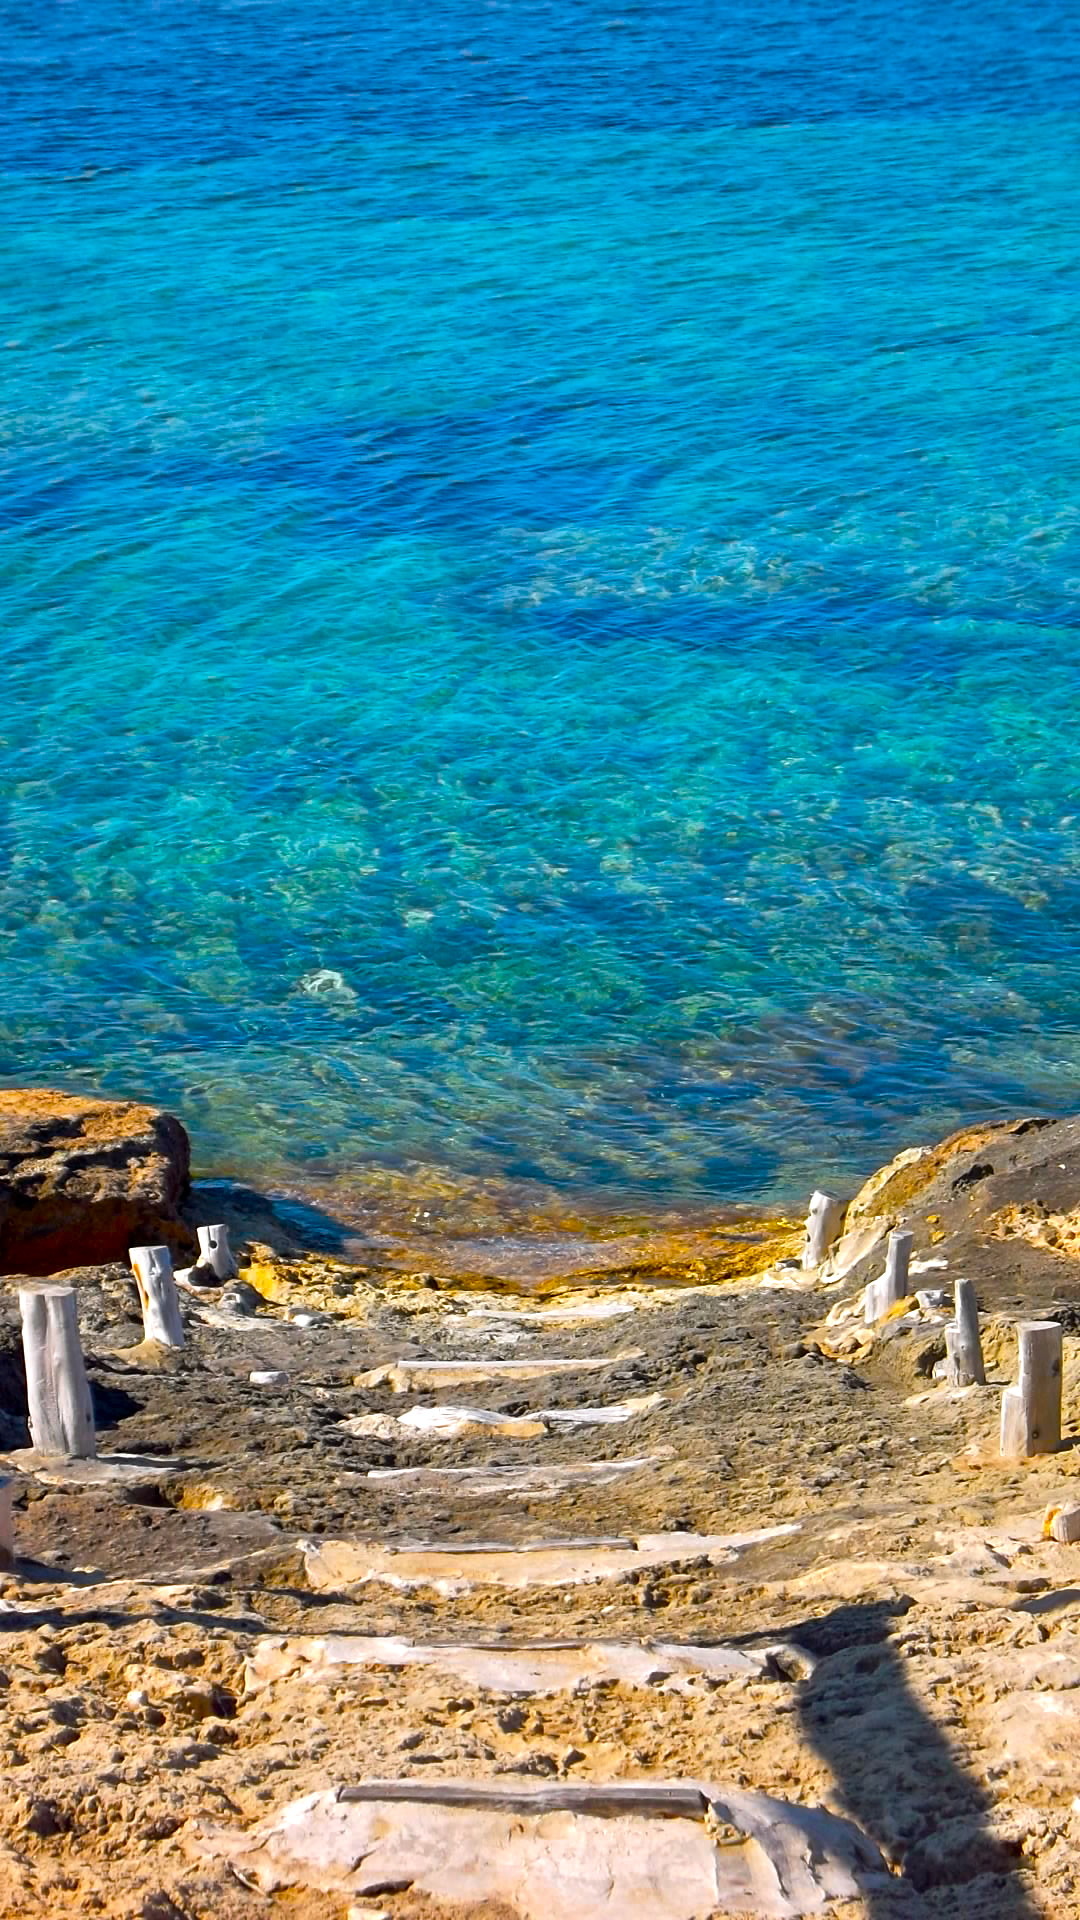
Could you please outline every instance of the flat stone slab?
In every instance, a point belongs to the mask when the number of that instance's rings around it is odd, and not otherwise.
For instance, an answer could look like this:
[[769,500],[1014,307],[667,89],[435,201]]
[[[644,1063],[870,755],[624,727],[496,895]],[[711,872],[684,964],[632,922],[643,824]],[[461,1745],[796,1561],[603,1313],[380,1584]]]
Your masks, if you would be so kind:
[[706,1920],[716,1912],[759,1916],[761,1920],[800,1920],[841,1899],[856,1900],[894,1883],[873,1843],[856,1826],[821,1809],[797,1806],[761,1793],[688,1781],[530,1787],[478,1782],[372,1782],[305,1795],[245,1834],[202,1826],[186,1842],[197,1858],[225,1860],[267,1894],[299,1887],[358,1897],[407,1887],[450,1903],[502,1904],[518,1920]]
[[543,1437],[549,1431],[540,1416],[508,1416],[484,1409],[454,1406],[414,1407],[402,1417],[381,1413],[353,1416],[339,1423],[339,1430],[358,1436],[390,1440],[420,1434],[447,1439],[466,1434],[482,1432],[504,1438],[522,1439]]
[[613,1298],[590,1300],[577,1303],[570,1302],[545,1308],[521,1307],[478,1307],[467,1312],[463,1317],[465,1322],[480,1324],[489,1321],[511,1322],[525,1329],[538,1324],[589,1322],[602,1322],[635,1312],[642,1303],[634,1299]]
[[502,1466],[484,1467],[419,1467],[376,1469],[367,1471],[366,1480],[378,1482],[395,1482],[403,1491],[445,1487],[458,1494],[492,1496],[525,1494],[532,1498],[555,1497],[568,1487],[611,1484],[623,1476],[640,1472],[673,1459],[674,1448],[664,1447],[651,1454],[619,1460],[529,1467]]
[[619,1424],[654,1410],[665,1403],[666,1396],[658,1391],[654,1393],[599,1407],[585,1406],[568,1409],[545,1409],[540,1416],[547,1424],[568,1426]]
[[106,1454],[87,1459],[48,1455],[29,1449],[21,1449],[3,1457],[2,1465],[13,1471],[31,1476],[43,1485],[58,1489],[97,1488],[121,1488],[192,1471],[192,1462],[174,1457],[133,1454]]
[[[561,1693],[610,1682],[668,1692],[688,1692],[701,1680],[776,1677],[784,1650],[782,1642],[745,1649],[722,1645],[706,1646],[660,1642],[549,1642],[518,1646],[476,1643],[418,1644],[396,1636],[332,1635],[320,1638],[274,1638],[261,1641],[245,1666],[245,1692],[251,1696],[278,1682],[296,1679],[313,1684],[350,1669],[422,1667],[492,1692],[523,1697]],[[805,1674],[813,1661],[803,1650],[788,1649],[784,1666]]]
[[426,1587],[449,1597],[488,1583],[509,1589],[578,1586],[701,1556],[714,1565],[730,1565],[753,1546],[800,1532],[797,1522],[741,1534],[719,1535],[673,1532],[622,1539],[535,1543],[519,1547],[483,1543],[397,1549],[374,1543],[309,1539],[302,1543],[306,1576],[313,1592],[345,1592],[375,1582],[407,1592]]
[[424,1434],[436,1438],[452,1438],[481,1430],[506,1438],[540,1438],[553,1426],[582,1426],[623,1424],[664,1404],[665,1395],[656,1393],[601,1407],[584,1406],[570,1409],[544,1409],[522,1416],[512,1416],[485,1409],[457,1405],[417,1406],[400,1416],[383,1413],[356,1415],[340,1423],[341,1430],[362,1437],[392,1439],[409,1434]]
[[473,1361],[433,1360],[400,1361],[372,1369],[355,1377],[353,1384],[362,1390],[389,1386],[394,1393],[437,1390],[447,1387],[493,1382],[513,1382],[547,1378],[571,1373],[601,1371],[642,1358],[641,1350],[626,1350],[606,1357],[517,1360],[478,1359]]

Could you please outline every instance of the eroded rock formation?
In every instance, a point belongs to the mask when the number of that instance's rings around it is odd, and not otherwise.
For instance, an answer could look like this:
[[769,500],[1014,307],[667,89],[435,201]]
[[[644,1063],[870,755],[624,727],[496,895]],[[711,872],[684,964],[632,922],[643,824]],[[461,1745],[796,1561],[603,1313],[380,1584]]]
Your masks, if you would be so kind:
[[189,1185],[190,1156],[188,1136],[178,1119],[163,1111],[129,1102],[97,1100],[51,1090],[0,1090],[0,1272],[47,1275],[82,1264],[126,1259],[130,1244],[161,1241],[179,1245],[187,1240],[178,1214]]

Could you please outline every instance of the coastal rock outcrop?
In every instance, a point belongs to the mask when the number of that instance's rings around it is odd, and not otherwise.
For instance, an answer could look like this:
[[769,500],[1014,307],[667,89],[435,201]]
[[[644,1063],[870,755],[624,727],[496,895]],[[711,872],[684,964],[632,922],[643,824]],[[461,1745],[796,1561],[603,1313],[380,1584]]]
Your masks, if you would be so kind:
[[190,1152],[188,1137],[180,1121],[165,1111],[125,1101],[107,1101],[47,1090],[0,1090],[0,1271],[46,1275],[80,1264],[125,1260],[131,1243],[162,1242],[179,1245],[188,1239],[178,1213],[189,1186]]

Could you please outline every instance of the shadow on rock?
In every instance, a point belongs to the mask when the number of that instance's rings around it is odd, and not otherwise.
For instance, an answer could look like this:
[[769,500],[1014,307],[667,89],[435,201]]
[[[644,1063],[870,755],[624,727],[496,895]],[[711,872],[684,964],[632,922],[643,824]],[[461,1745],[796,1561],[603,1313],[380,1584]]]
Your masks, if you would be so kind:
[[[900,1883],[920,1893],[940,1887],[955,1888],[996,1920],[1039,1920],[1018,1873],[1019,1848],[995,1832],[991,1794],[962,1768],[943,1728],[929,1717],[908,1686],[903,1656],[889,1637],[898,1616],[906,1612],[911,1602],[847,1606],[793,1629],[789,1636],[815,1654],[818,1664],[799,1692],[799,1710],[804,1736],[832,1772],[845,1812],[867,1832],[901,1875]],[[890,1897],[867,1894],[867,1916],[877,1920],[896,1914]]]
[[92,1378],[90,1382],[95,1431],[99,1433],[113,1429],[142,1409],[142,1403],[121,1387]]
[[[356,1229],[304,1198],[284,1193],[267,1194],[229,1179],[199,1181],[193,1188],[189,1210],[193,1219],[224,1218],[237,1245],[248,1239],[261,1240],[281,1252],[309,1252],[344,1257],[357,1251]],[[361,1244],[357,1257],[362,1257],[364,1249]]]

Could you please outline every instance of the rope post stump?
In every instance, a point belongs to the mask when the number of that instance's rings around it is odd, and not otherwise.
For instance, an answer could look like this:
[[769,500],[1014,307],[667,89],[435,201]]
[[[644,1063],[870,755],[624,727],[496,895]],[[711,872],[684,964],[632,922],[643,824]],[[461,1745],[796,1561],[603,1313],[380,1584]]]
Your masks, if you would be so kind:
[[170,1251],[166,1245],[129,1248],[129,1256],[136,1280],[143,1317],[145,1338],[172,1348],[184,1348],[185,1339]]
[[14,1481],[10,1476],[0,1476],[0,1568],[9,1568],[14,1564],[15,1551],[13,1505]]
[[985,1385],[985,1372],[980,1335],[977,1299],[973,1282],[965,1278],[957,1278],[954,1292],[954,1320],[947,1325],[945,1331],[948,1382],[953,1386]]
[[811,1271],[822,1264],[839,1235],[844,1211],[843,1202],[836,1197],[821,1191],[816,1191],[811,1195],[806,1223],[806,1236],[802,1258],[802,1271]]
[[909,1290],[909,1268],[914,1239],[912,1231],[905,1229],[894,1229],[888,1237],[885,1273],[866,1289],[864,1315],[866,1324],[871,1325],[882,1319],[899,1302],[907,1297]]
[[1062,1374],[1062,1328],[1056,1321],[1021,1322],[1017,1327],[1019,1350],[1019,1375],[1017,1384],[1006,1389],[1002,1399],[1000,1449],[1003,1458],[1022,1458],[1055,1451],[1061,1439]]
[[26,1374],[31,1444],[37,1453],[72,1458],[94,1458],[96,1451],[93,1411],[79,1334],[76,1292],[73,1288],[46,1284],[18,1290]]
[[211,1270],[216,1279],[223,1282],[236,1276],[238,1267],[230,1250],[228,1228],[223,1223],[198,1227],[197,1232],[199,1248],[198,1267]]

